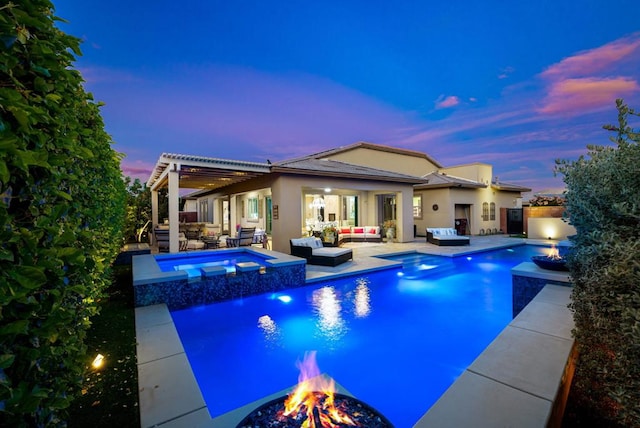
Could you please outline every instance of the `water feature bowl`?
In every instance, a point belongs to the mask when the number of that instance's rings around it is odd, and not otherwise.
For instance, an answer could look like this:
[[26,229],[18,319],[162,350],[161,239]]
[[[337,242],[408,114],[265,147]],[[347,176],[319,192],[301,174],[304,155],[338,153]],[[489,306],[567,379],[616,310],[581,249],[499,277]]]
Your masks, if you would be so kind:
[[545,256],[532,256],[531,258],[534,263],[539,267],[543,269],[557,271],[568,271],[566,264],[566,260],[564,257],[556,258]]

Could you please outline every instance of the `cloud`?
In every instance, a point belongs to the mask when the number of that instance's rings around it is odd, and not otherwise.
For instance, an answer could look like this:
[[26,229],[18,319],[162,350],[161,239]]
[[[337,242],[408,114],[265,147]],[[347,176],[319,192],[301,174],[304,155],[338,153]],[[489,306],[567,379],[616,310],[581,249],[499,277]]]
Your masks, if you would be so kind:
[[[403,112],[376,99],[327,79],[302,73],[274,74],[246,68],[230,66],[204,66],[200,67],[176,67],[169,73],[181,77],[165,84],[161,76],[153,76],[145,80],[126,80],[106,94],[104,111],[112,127],[109,131],[125,152],[130,153],[140,146],[140,141],[149,141],[153,137],[153,146],[146,149],[157,154],[163,151],[209,155],[214,153],[216,157],[248,160],[285,159],[363,140],[375,142],[390,139],[397,129],[406,129],[415,125],[411,120],[413,112]],[[239,156],[239,147],[245,148]]]
[[509,77],[515,70],[515,68],[508,66],[501,70],[500,74],[498,75],[498,79],[505,79]]
[[81,67],[77,69],[81,74],[86,83],[93,84],[116,83],[141,81],[142,80],[129,72],[111,68],[99,67]]
[[121,169],[124,175],[127,176],[132,177],[133,179],[137,178],[144,182],[149,178],[154,168],[154,165],[145,162],[137,161],[130,162],[125,159],[121,163]]
[[629,78],[619,77],[606,79],[592,78],[584,78],[566,79],[552,84],[542,106],[538,111],[544,114],[575,114],[586,110],[590,111],[610,107],[612,100],[623,97],[629,94],[640,91],[640,87],[636,81]]
[[435,102],[435,108],[438,109],[448,108],[453,107],[459,104],[460,103],[460,99],[456,96],[447,96],[441,95]]
[[629,57],[634,53],[640,49],[640,32],[617,40],[597,48],[580,52],[577,54],[564,59],[558,63],[547,68],[540,76],[545,79],[557,80],[581,75],[585,76],[606,70],[610,67]]
[[[640,65],[640,31],[597,48],[580,52],[550,66],[537,76],[545,83],[546,95],[542,98],[541,105],[536,110],[539,114],[571,116],[591,111],[601,110],[609,107],[614,99],[626,97],[639,91],[640,87],[637,80],[637,70]],[[634,76],[624,76],[625,65],[629,69]]]

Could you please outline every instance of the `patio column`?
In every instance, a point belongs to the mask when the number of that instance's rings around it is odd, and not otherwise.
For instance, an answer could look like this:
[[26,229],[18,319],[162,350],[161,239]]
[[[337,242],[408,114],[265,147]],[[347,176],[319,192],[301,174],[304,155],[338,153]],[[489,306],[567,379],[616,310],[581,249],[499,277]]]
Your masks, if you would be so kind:
[[151,220],[152,224],[151,229],[154,233],[149,235],[153,237],[153,241],[149,241],[151,245],[157,245],[155,233],[155,229],[158,225],[158,191],[151,188]]
[[179,252],[179,242],[178,238],[179,232],[179,178],[180,164],[171,164],[168,174],[168,210],[170,230],[169,233],[169,249],[170,253],[175,253]]
[[156,190],[151,190],[151,215],[152,227],[154,228],[159,225],[158,218],[158,191]]

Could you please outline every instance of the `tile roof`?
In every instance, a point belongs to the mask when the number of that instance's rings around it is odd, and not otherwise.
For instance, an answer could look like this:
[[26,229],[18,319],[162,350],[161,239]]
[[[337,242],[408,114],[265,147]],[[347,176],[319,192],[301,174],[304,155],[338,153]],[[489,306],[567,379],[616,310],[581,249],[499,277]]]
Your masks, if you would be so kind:
[[332,160],[305,157],[287,161],[272,164],[272,172],[324,175],[342,177],[368,179],[376,179],[385,181],[403,182],[413,184],[422,183],[426,180],[420,177],[404,174]]
[[439,168],[444,167],[440,163],[428,155],[422,152],[406,149],[383,145],[360,141],[346,146],[343,146],[312,154],[305,156],[283,161],[285,162],[289,162],[310,159],[321,159],[360,148],[364,148],[383,152],[400,154],[420,158],[425,159],[432,163]]
[[423,178],[428,181],[424,184],[420,184],[414,187],[417,189],[446,188],[451,187],[478,188],[487,188],[486,184],[480,182],[450,175],[441,172],[435,171],[423,176]]

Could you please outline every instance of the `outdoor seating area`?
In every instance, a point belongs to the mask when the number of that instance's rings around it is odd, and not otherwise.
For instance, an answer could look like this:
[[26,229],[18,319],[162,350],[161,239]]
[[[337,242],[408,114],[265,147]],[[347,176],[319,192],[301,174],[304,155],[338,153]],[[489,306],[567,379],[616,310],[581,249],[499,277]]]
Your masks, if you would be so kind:
[[324,247],[321,238],[311,237],[291,239],[290,242],[291,255],[307,259],[307,264],[327,266],[337,266],[353,258],[353,254],[351,249],[336,247]]
[[347,242],[381,242],[382,238],[379,226],[352,226],[350,227],[344,227],[338,228],[338,240],[340,243]]
[[[269,237],[264,229],[252,228],[239,228],[235,237],[220,234],[220,225],[206,225],[202,228],[198,227],[190,227],[181,223],[178,236],[179,244],[179,251],[184,251],[239,247],[248,246],[260,246],[264,248],[269,248]],[[165,225],[157,226],[153,231],[154,240],[153,242],[159,252],[169,252],[169,227]]]
[[470,245],[470,238],[467,236],[462,236],[458,235],[456,229],[452,228],[427,228],[427,242],[440,246],[455,246]]

